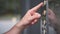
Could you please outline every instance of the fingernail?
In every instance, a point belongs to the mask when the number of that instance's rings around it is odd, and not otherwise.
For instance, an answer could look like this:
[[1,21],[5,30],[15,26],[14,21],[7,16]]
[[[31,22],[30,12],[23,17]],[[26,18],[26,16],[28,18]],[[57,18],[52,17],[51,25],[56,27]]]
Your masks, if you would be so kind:
[[43,4],[45,3],[41,2],[42,7],[45,5]]

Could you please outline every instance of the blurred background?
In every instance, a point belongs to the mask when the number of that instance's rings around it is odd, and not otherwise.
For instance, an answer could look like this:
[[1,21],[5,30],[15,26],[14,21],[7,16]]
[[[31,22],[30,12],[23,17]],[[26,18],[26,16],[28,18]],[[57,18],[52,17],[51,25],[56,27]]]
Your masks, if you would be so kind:
[[[12,28],[24,15],[26,13],[27,10],[35,6],[39,3],[44,0],[0,0],[0,34],[2,34]],[[60,19],[60,0],[49,0],[49,8],[51,8],[54,11],[59,20]],[[39,30],[40,29],[40,25],[37,25],[41,23],[38,23],[34,25],[32,27],[30,27],[30,29],[27,30],[30,30],[30,32],[29,32],[30,34],[39,34],[40,32]],[[35,30],[33,30],[34,28]],[[31,33],[33,31],[33,33]],[[25,34],[27,34],[26,32]],[[38,26],[38,27],[37,26]],[[31,31],[32,30],[32,31]],[[37,32],[38,31],[38,32]],[[36,33],[35,32],[36,32]]]
[[1,34],[7,31],[13,27],[17,22],[19,19],[20,21],[20,11],[21,13],[20,9],[21,11],[20,6],[21,8],[20,4],[20,0],[0,0],[0,34]]

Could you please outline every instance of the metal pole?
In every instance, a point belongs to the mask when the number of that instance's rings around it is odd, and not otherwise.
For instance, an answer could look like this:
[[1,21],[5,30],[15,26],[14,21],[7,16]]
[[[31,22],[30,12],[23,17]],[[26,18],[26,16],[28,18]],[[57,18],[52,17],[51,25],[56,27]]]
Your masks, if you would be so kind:
[[[25,1],[26,4],[25,5],[26,9],[24,10],[28,10],[30,7],[30,0],[25,0],[26,2]],[[28,28],[25,29],[23,34],[28,34]]]

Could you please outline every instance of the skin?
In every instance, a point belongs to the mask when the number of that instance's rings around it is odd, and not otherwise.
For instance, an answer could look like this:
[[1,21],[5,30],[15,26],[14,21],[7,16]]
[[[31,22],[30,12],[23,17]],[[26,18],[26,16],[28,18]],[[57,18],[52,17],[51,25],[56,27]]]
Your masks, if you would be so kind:
[[11,29],[7,32],[4,34],[21,34],[22,31],[29,26],[30,26],[36,23],[41,16],[38,12],[37,14],[37,10],[41,8],[43,6],[43,2],[41,2],[41,3],[29,10],[27,12],[23,18],[22,18],[20,22],[19,22]]
[[49,10],[48,15],[49,21],[50,19],[51,24],[54,28],[57,33],[58,34],[60,34],[60,23],[58,22],[60,22],[57,18],[53,11],[50,9]]
[[[26,28],[36,23],[41,16],[41,14],[37,13],[38,9],[39,9],[43,6],[43,2],[41,2],[41,3],[29,10],[27,12],[23,18],[13,27],[7,32],[3,34],[21,34],[22,31]],[[55,14],[54,13],[50,8],[48,12],[48,17],[52,25],[55,29],[57,33],[58,34],[60,33],[60,28],[59,30],[60,27],[58,26],[60,26],[58,22],[57,24],[57,19]]]

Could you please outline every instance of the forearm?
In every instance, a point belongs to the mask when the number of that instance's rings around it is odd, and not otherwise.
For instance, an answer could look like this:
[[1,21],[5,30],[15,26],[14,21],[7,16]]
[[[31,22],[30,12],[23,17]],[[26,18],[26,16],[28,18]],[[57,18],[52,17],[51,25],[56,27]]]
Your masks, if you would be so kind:
[[7,32],[4,34],[22,34],[20,33],[24,30],[24,26],[22,24],[18,23],[16,25]]
[[56,23],[54,29],[55,27],[55,29],[57,33],[58,34],[60,34],[60,23]]
[[52,22],[52,25],[57,33],[58,34],[60,34],[60,21],[55,19],[55,20],[50,22]]

